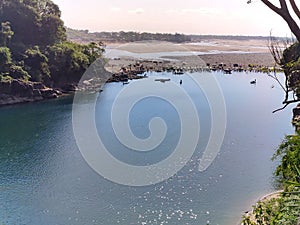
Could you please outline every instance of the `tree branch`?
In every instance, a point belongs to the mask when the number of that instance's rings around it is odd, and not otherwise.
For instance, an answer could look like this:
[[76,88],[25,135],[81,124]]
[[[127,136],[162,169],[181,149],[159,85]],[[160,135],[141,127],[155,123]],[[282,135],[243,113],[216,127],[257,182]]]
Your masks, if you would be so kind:
[[288,7],[286,3],[286,0],[278,0],[280,1],[281,9],[284,11],[288,12]]
[[294,0],[290,0],[290,3],[295,13],[298,17],[300,20],[300,11],[296,4]]
[[283,107],[273,111],[272,113],[275,113],[282,110],[286,108],[289,104],[285,104]]
[[282,17],[287,23],[292,32],[296,37],[299,42],[300,42],[300,29],[298,25],[293,18],[290,13],[287,5],[286,0],[279,0],[280,2],[281,8],[280,8],[276,6],[268,0],[260,0],[273,11]]
[[285,104],[283,107],[276,110],[271,113],[275,113],[284,109],[289,105],[293,103],[296,103],[300,101],[300,100],[291,100],[289,101],[284,101],[283,104]]
[[277,13],[277,14],[282,15],[282,9],[277,7],[267,0],[261,0],[262,2],[272,10]]
[[287,91],[284,87],[283,85],[278,78],[276,74],[276,72],[274,72],[274,75],[271,75],[269,72],[268,75],[269,76],[275,80],[281,87],[284,91],[285,93]]
[[287,104],[296,103],[300,101],[300,100],[296,99],[292,100],[287,100],[283,102],[283,104]]

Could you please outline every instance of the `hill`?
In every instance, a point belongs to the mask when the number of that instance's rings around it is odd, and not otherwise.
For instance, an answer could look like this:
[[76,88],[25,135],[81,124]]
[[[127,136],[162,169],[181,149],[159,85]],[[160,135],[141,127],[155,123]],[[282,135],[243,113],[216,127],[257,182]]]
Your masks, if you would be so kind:
[[97,43],[90,43],[84,45],[68,41],[64,23],[61,19],[61,12],[58,6],[50,0],[10,0],[10,1],[0,1],[0,105],[9,104],[27,101],[32,101],[56,97],[63,92],[74,90],[77,83],[86,69],[96,58],[100,57],[104,50]]

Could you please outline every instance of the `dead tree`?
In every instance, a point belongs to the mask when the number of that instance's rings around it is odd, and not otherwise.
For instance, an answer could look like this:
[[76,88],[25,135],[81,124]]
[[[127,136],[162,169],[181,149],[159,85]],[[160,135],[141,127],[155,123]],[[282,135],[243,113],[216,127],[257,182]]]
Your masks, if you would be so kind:
[[[284,19],[288,25],[290,29],[297,39],[299,43],[300,41],[300,29],[295,19],[292,17],[287,4],[287,0],[279,0],[280,6],[279,8],[268,0],[261,0],[265,5]],[[299,9],[294,0],[289,0],[291,6],[294,12],[297,16],[298,18],[296,19],[300,19],[300,13]],[[252,0],[248,0],[248,4],[252,2]]]

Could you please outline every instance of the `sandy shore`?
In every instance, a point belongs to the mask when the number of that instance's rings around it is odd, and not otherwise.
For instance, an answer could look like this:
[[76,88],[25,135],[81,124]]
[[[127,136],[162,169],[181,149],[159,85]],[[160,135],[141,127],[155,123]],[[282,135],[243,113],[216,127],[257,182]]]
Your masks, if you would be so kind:
[[[251,64],[256,65],[260,65],[270,67],[274,66],[274,60],[271,54],[269,53],[222,53],[220,54],[212,54],[198,55],[199,59],[203,60],[206,63],[212,64],[216,64],[223,63],[229,66],[235,64],[237,64],[245,66]],[[176,58],[176,59],[189,62],[191,60],[196,57],[192,57],[186,56],[188,57],[173,57]]]
[[[188,70],[191,68],[198,70],[207,67],[207,65],[213,66],[217,66],[220,64],[224,65],[224,68],[233,68],[233,65],[237,64],[245,70],[249,70],[249,64],[257,68],[269,68],[275,66],[274,60],[270,53],[246,53],[242,54],[234,53],[235,54],[227,53],[223,53],[221,54],[209,54],[205,55],[183,56],[167,56],[167,55],[157,59],[148,60],[144,59],[140,59],[132,57],[121,57],[117,59],[110,59],[106,65],[106,69],[110,72],[115,73],[119,72],[123,68],[128,68],[129,65],[142,64],[146,67],[154,67],[154,70],[158,71],[164,68],[168,67],[183,68],[184,70]],[[152,62],[159,62],[157,64]]]
[[247,52],[264,53],[269,52],[268,46],[268,42],[265,40],[256,40],[252,39],[246,40],[231,40],[213,39],[208,40],[204,40],[200,42],[196,43],[188,43],[176,44],[168,42],[154,41],[132,42],[133,43],[119,44],[116,43],[108,45],[111,47],[135,53],[149,53],[162,52],[183,51],[203,52],[224,51],[231,52],[236,51]]
[[275,64],[274,60],[267,47],[268,43],[264,41],[251,40],[249,41],[223,40],[218,40],[214,41],[197,43],[173,44],[173,43],[152,41],[150,42],[140,42],[124,44],[120,45],[116,44],[109,46],[109,50],[113,49],[128,55],[124,55],[112,57],[108,65],[110,71],[116,71],[119,69],[139,60],[144,60],[149,59],[154,60],[158,60],[166,62],[170,61],[169,64],[174,66],[183,67],[197,67],[206,66],[208,62],[211,65],[217,65],[221,63],[226,64],[226,67],[231,67],[236,64],[246,67],[250,64],[258,66],[273,67]]

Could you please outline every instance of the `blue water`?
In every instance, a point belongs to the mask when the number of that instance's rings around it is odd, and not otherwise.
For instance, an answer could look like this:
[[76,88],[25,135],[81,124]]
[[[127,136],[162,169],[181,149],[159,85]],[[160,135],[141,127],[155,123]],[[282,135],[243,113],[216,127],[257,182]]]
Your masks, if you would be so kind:
[[[208,102],[204,94],[187,75],[177,77],[167,73],[160,74],[152,73],[148,76],[170,77],[177,85],[180,79],[184,80],[182,86],[192,98],[198,111],[201,127],[199,143],[193,157],[185,167],[173,177],[156,185],[144,187],[129,187],[116,184],[101,177],[88,166],[77,147],[72,128],[72,96],[52,101],[5,107],[0,109],[0,224],[63,225],[101,224],[105,225],[154,224],[187,224],[200,225],[213,224],[228,225],[237,224],[243,212],[249,209],[256,199],[274,189],[273,171],[277,163],[270,160],[276,148],[286,134],[292,133],[293,129],[290,124],[292,114],[290,108],[272,115],[273,110],[281,106],[284,93],[272,79],[263,74],[249,73],[235,73],[229,76],[215,71],[214,73],[199,73],[198,76],[215,76],[221,87],[226,102],[227,118],[227,127],[224,142],[216,159],[206,171],[198,172],[199,160],[207,143],[210,134],[211,118]],[[130,112],[130,125],[133,132],[139,138],[149,137],[149,130],[145,129],[151,118],[158,116],[163,118],[169,129],[161,146],[154,151],[144,154],[137,153],[125,148],[114,135],[110,122],[110,111],[115,96],[125,87],[119,83],[107,84],[96,105],[96,121],[99,134],[113,156],[129,164],[142,166],[155,163],[169,156],[179,137],[180,125],[178,121],[179,116],[170,103],[158,98],[152,97],[141,100]],[[249,81],[255,78],[259,81],[255,85],[250,85]]]

